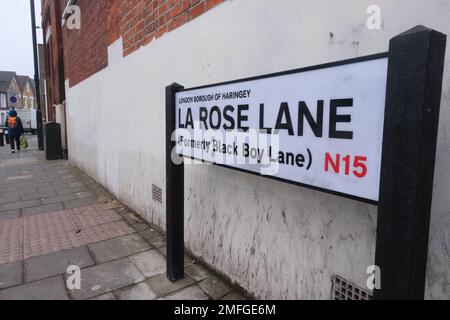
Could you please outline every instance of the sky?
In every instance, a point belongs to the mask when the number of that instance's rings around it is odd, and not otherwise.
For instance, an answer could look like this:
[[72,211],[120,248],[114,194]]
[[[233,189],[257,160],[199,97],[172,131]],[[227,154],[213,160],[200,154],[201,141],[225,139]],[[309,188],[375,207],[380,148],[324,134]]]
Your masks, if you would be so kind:
[[[33,51],[31,29],[30,0],[0,0],[0,37],[1,41],[0,48],[0,71],[14,71],[21,75],[27,75],[34,77]],[[41,0],[35,0],[36,22],[37,26],[41,26],[41,19],[40,15],[41,9]],[[41,29],[37,29],[38,42],[42,44],[42,34]]]

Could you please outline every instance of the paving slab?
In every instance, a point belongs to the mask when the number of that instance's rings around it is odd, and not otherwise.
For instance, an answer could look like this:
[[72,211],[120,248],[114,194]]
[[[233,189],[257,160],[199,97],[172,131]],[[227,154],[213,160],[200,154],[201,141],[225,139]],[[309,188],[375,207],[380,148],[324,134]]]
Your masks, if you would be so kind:
[[[0,196],[0,203],[3,204],[8,204],[16,202],[21,200],[21,196],[18,194],[14,194],[7,196],[8,195],[4,195]],[[1,191],[1,186],[0,189]]]
[[50,185],[52,184],[48,184],[42,183],[44,184],[39,185],[37,189],[37,191],[38,193],[43,192],[50,192],[50,191],[54,193],[56,196],[56,190],[55,188]]
[[23,255],[22,223],[21,219],[12,219],[0,221],[0,265],[16,262],[21,260]]
[[2,289],[15,286],[22,284],[22,263],[21,261],[17,261],[17,262],[0,265],[0,289]]
[[67,194],[63,195],[54,196],[46,198],[41,198],[41,201],[42,205],[52,204],[55,203],[67,201],[72,200],[76,200],[77,198],[75,194]]
[[2,186],[3,193],[2,191],[2,197],[5,198],[11,197],[19,195],[20,196],[35,192],[37,192],[37,191],[36,187],[18,183],[14,183],[14,187],[12,188],[4,188],[4,190]]
[[228,294],[232,291],[230,287],[229,287],[219,279],[218,278],[213,276],[208,278],[204,280],[198,284],[200,288],[208,294],[212,299],[216,300]]
[[238,293],[231,293],[229,294],[219,300],[238,301],[243,300],[247,300],[244,296]]
[[[185,254],[184,257],[184,267],[187,268],[196,263],[196,260],[192,258]],[[164,243],[164,246],[162,247],[157,248],[157,251],[160,252],[165,258],[167,255],[167,247]]]
[[185,269],[185,273],[191,277],[196,281],[201,281],[212,276],[214,274],[213,273],[201,265],[199,264],[195,264]]
[[153,277],[146,281],[150,286],[150,288],[160,296],[168,295],[187,287],[192,285],[196,282],[192,278],[186,275],[185,278],[174,283],[170,282],[167,278],[167,274],[161,274]]
[[178,292],[171,295],[166,296],[163,300],[209,300],[210,298],[198,287],[194,285],[186,288]]
[[60,232],[49,234],[44,236],[38,235],[29,237],[26,233],[23,242],[23,259],[24,259],[51,254],[61,251],[84,246],[85,244],[80,234],[79,234],[74,231],[67,232]]
[[4,204],[0,205],[0,212],[4,211],[8,211],[17,209],[21,209],[26,208],[35,207],[40,205],[40,201],[38,200],[27,200],[25,201],[19,201],[11,203]]
[[90,191],[87,191],[83,192],[79,192],[74,195],[79,199],[93,198],[97,196],[92,192]]
[[56,181],[52,181],[51,184],[51,186],[55,188],[57,190],[61,190],[67,188],[69,188],[69,186],[66,182]]
[[107,293],[107,294],[102,295],[89,299],[90,300],[101,300],[105,301],[112,300],[116,300],[115,296],[111,293]]
[[66,187],[57,189],[56,192],[58,195],[71,194],[75,194],[81,192],[89,191],[86,187],[82,186],[80,187],[73,187],[75,188],[70,187]]
[[7,220],[16,219],[20,217],[20,210],[11,210],[13,211],[0,212],[0,221]]
[[145,282],[143,282],[132,287],[124,290],[119,293],[119,299],[122,300],[156,300],[158,296],[157,295],[151,288],[149,284]]
[[34,176],[32,175],[23,175],[21,176],[13,176],[6,179],[6,181],[12,182],[16,181],[25,180],[29,180],[34,178]]
[[158,249],[164,247],[166,244],[165,236],[160,234],[160,233],[155,231],[151,229],[147,229],[145,230],[140,232],[141,235],[145,238],[146,238],[149,243],[154,247]]
[[33,282],[4,290],[0,290],[0,300],[68,300],[69,298],[66,291],[64,278],[60,275],[55,277],[42,280],[41,281]]
[[81,248],[70,249],[47,255],[30,258],[24,261],[24,274],[25,282],[30,282],[50,277],[59,274],[65,274],[68,267],[74,265],[83,268],[89,267],[95,264],[86,247],[79,247]]
[[84,228],[81,231],[81,235],[86,244],[95,243],[116,238],[136,233],[134,229],[133,229],[123,221],[117,221],[111,223],[103,224],[92,227]]
[[[115,211],[111,210],[105,210],[102,208],[98,208],[84,207],[85,212],[73,213],[72,216],[75,223],[81,228],[86,228],[93,227],[104,224],[120,221],[122,220],[120,216]],[[74,211],[73,209],[68,212]]]
[[130,257],[131,260],[144,275],[148,278],[161,274],[166,273],[166,266],[167,266],[165,258],[159,252],[155,250],[144,252]]
[[149,227],[147,224],[143,223],[137,223],[131,226],[138,232],[141,232],[150,228]]
[[63,204],[66,209],[78,208],[81,207],[93,205],[97,203],[98,199],[94,197],[95,198],[90,197],[92,198],[79,199],[75,200],[64,201]]
[[150,249],[150,246],[142,237],[137,234],[130,235],[89,245],[89,248],[93,254],[97,262],[102,263],[109,261],[114,260],[132,255],[146,251]]
[[[121,215],[125,221],[127,221],[130,225],[134,226],[134,225],[142,223],[142,220],[138,217],[132,213],[125,210],[116,209],[117,211],[121,213]],[[151,231],[155,232],[154,230]]]
[[48,190],[39,191],[31,193],[26,194],[21,196],[21,199],[24,200],[30,200],[46,198],[54,196],[57,193],[52,189],[46,189]]
[[39,178],[37,177],[38,180],[34,183],[35,187],[37,187],[38,189],[38,191],[40,191],[39,188],[45,188],[45,187],[50,188],[51,186],[51,181],[49,179],[43,178]]
[[83,183],[78,181],[74,182],[69,182],[68,185],[71,189],[72,188],[84,187]]
[[23,217],[24,217],[41,214],[60,211],[64,210],[64,208],[61,203],[55,203],[53,204],[45,205],[41,205],[36,207],[24,209],[23,208],[21,212]]
[[118,260],[81,270],[81,290],[75,290],[69,291],[73,298],[79,300],[92,298],[118,289],[127,287],[131,285],[139,283],[145,280],[145,278],[132,262],[127,258]]

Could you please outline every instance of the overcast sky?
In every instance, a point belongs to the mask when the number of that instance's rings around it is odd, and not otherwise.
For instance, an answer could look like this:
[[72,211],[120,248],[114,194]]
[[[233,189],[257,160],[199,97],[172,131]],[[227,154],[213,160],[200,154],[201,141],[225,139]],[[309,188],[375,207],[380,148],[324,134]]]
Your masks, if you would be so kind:
[[[30,0],[0,0],[0,70],[5,71],[14,71],[22,75],[28,75],[34,78],[33,51],[31,29]],[[41,26],[41,21],[40,12],[41,8],[40,4],[41,0],[35,0],[36,12],[36,20],[37,26]],[[38,41],[42,43],[41,29],[38,29]]]

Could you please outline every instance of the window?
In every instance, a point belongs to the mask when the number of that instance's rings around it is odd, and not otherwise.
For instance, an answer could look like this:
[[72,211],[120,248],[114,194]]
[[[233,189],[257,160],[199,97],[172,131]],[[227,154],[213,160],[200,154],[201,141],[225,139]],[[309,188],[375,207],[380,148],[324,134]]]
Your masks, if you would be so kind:
[[0,108],[6,109],[7,107],[7,103],[6,94],[2,93],[0,95]]

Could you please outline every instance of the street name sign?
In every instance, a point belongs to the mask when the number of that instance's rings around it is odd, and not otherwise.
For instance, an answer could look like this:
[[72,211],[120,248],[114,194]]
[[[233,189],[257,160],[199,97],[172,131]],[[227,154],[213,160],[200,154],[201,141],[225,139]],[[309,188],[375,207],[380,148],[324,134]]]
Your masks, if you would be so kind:
[[176,93],[176,148],[180,155],[288,182],[374,202],[378,201],[379,192],[388,59],[386,54],[372,56],[245,80],[180,91]]

